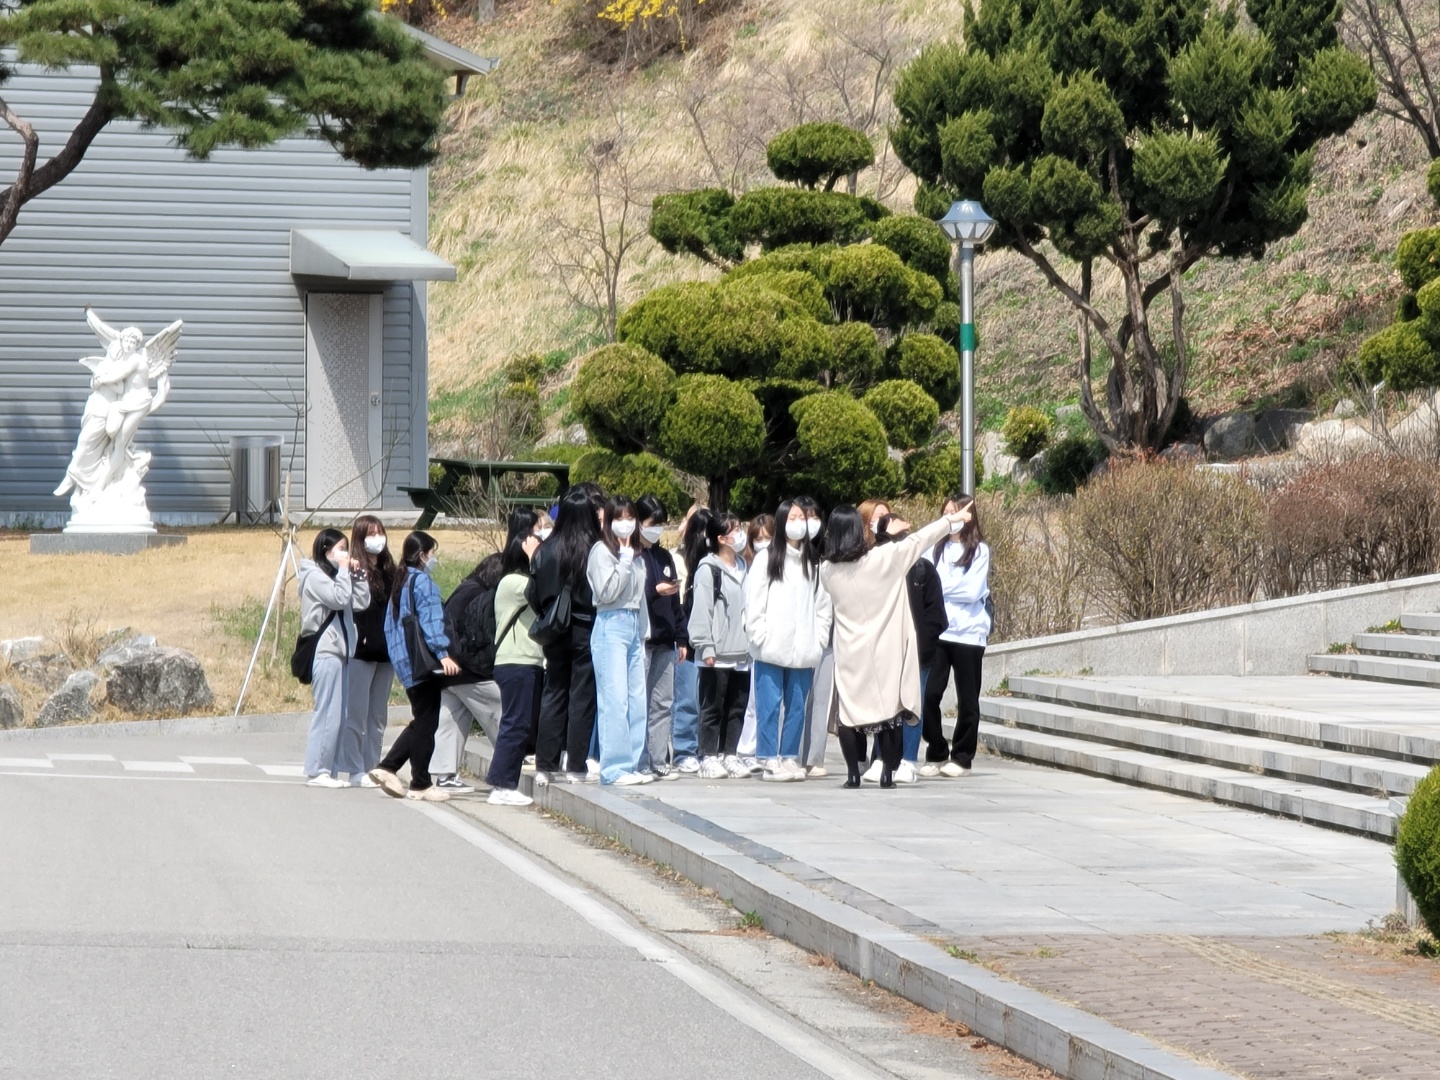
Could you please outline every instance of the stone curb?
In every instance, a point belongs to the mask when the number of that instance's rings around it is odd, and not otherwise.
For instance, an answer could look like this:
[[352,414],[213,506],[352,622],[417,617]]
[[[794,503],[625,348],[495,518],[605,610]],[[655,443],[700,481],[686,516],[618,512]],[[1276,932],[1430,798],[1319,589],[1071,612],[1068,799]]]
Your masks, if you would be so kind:
[[[757,912],[767,931],[836,962],[846,970],[916,1004],[967,1025],[975,1034],[1071,1080],[1236,1080],[1234,1075],[1191,1061],[1133,1033],[968,962],[948,956],[938,946],[833,899],[749,857],[674,822],[639,803],[595,785],[551,785],[535,790],[531,774],[524,774],[520,785],[541,807],[562,814],[648,858],[671,867],[696,885],[711,888],[742,912]],[[466,747],[465,762],[472,775],[483,776],[489,761],[489,746],[475,741]]]
[[[313,710],[269,714],[244,714],[240,716],[218,716],[128,721],[35,728],[20,728],[0,730],[0,742],[20,742],[61,738],[92,738],[267,733],[281,734],[302,733],[308,729]],[[390,706],[389,724],[409,722],[410,717],[409,706]]]

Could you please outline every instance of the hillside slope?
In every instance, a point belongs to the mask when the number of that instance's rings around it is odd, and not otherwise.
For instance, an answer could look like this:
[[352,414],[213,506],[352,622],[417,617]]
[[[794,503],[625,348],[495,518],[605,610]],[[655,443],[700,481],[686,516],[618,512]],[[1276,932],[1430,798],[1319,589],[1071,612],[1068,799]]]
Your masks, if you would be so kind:
[[[738,190],[767,181],[763,143],[786,125],[828,118],[868,126],[881,145],[877,165],[860,176],[859,190],[908,211],[914,186],[882,145],[890,107],[884,89],[894,69],[926,41],[956,33],[963,4],[953,0],[709,0],[687,51],[642,64],[627,62],[580,0],[499,0],[497,19],[482,25],[456,14],[431,27],[449,40],[502,61],[496,74],[474,81],[457,107],[432,184],[432,246],[461,267],[459,280],[431,292],[432,415],[437,442],[460,445],[486,403],[485,381],[508,358],[529,352],[549,354],[550,390],[561,404],[568,360],[596,340],[597,318],[572,296],[581,280],[572,268],[595,248],[580,235],[594,225],[597,191],[612,220],[628,204],[627,228],[636,236],[617,281],[621,305],[665,281],[708,276],[701,263],[667,255],[643,233],[644,209],[656,193],[719,182]],[[1390,261],[1400,234],[1436,218],[1423,189],[1424,153],[1407,129],[1373,116],[1318,153],[1310,222],[1261,262],[1209,260],[1188,274],[1188,326],[1195,352],[1190,396],[1197,413],[1263,403],[1326,402],[1336,396],[1330,380],[1336,363],[1373,327],[1387,321],[1398,286]],[[982,419],[993,423],[1010,404],[1074,401],[1075,323],[1066,306],[1022,259],[995,252],[977,262],[977,307],[982,336],[978,396]],[[1110,282],[1101,303],[1119,296]]]

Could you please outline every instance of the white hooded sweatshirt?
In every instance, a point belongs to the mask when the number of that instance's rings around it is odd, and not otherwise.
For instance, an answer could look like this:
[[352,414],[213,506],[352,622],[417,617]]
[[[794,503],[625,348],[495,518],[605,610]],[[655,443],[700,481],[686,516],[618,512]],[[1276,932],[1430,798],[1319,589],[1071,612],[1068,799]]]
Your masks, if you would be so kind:
[[786,544],[782,580],[770,581],[768,553],[752,567],[746,581],[746,630],[751,655],[761,662],[791,669],[809,669],[817,665],[830,638],[833,615],[830,596],[819,580],[818,565],[809,577],[805,576],[801,550]]

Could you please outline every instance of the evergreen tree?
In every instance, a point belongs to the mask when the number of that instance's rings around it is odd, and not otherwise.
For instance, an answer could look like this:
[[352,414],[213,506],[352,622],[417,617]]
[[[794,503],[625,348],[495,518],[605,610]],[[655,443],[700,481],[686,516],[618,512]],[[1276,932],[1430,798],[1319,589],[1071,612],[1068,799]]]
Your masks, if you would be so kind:
[[[368,0],[18,0],[0,21],[0,43],[22,63],[53,69],[93,67],[98,80],[88,109],[63,146],[43,161],[34,126],[0,98],[0,118],[25,143],[16,176],[0,194],[0,242],[12,232],[22,206],[72,173],[93,141],[111,120],[133,120],[172,132],[179,147],[200,160],[222,147],[257,148],[290,136],[308,134],[325,139],[347,158],[367,168],[414,168],[430,162],[445,105],[445,76],[426,61],[420,47],[395,20],[379,16]],[[13,74],[13,67],[0,67],[0,88]]]
[[[1260,257],[1271,242],[1294,234],[1306,219],[1314,145],[1345,130],[1376,101],[1374,79],[1364,59],[1336,44],[1336,0],[1248,0],[1249,23],[1212,0],[986,0],[977,10],[967,6],[963,44],[932,44],[900,74],[894,95],[900,119],[891,139],[899,156],[921,181],[915,204],[921,215],[938,218],[955,198],[979,198],[1000,224],[992,245],[1011,248],[1032,262],[1074,308],[1079,324],[1081,407],[1106,446],[1159,447],[1181,400],[1190,358],[1185,334],[1182,275],[1205,256]],[[1117,270],[1125,299],[1118,317],[1101,311],[1092,293],[1096,262]],[[1092,340],[1099,338],[1110,365],[1099,403],[1092,384]],[[1169,328],[1152,321],[1151,305],[1169,293]]]

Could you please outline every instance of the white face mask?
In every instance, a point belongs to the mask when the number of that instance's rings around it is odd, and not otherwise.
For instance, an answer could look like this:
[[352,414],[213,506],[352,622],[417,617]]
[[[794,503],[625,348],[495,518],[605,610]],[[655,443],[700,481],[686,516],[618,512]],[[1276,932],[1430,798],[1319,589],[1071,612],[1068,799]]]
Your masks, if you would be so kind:
[[433,572],[440,564],[440,557],[437,551],[429,554],[426,558],[424,565],[424,569],[429,572]]
[[809,539],[815,539],[821,530],[821,521],[817,518],[807,518],[805,525],[806,532]]
[[880,515],[872,519],[869,526],[872,532],[873,533],[878,535],[880,524],[884,515]]
[[770,541],[766,540],[757,540],[752,546],[754,554],[758,556],[762,554],[770,548]]
[[786,521],[786,534],[788,539],[794,541],[799,541],[806,538],[808,533],[807,522],[803,520],[792,520]]
[[535,533],[542,542],[547,539],[553,531],[553,526],[545,525],[539,528]]
[[633,519],[617,519],[611,526],[613,534],[619,539],[627,539],[633,535],[636,525]]
[[365,538],[364,543],[365,550],[372,555],[377,555],[384,551],[386,547],[386,537],[383,535],[370,535]]
[[745,549],[747,542],[747,538],[746,533],[742,530],[737,530],[729,535],[730,545],[737,554],[741,553]]
[[347,549],[336,546],[331,549],[327,556],[328,560],[334,565],[339,566],[340,560],[347,557],[348,553]]
[[658,543],[662,536],[664,531],[664,526],[643,526],[640,533],[647,543],[654,544]]

